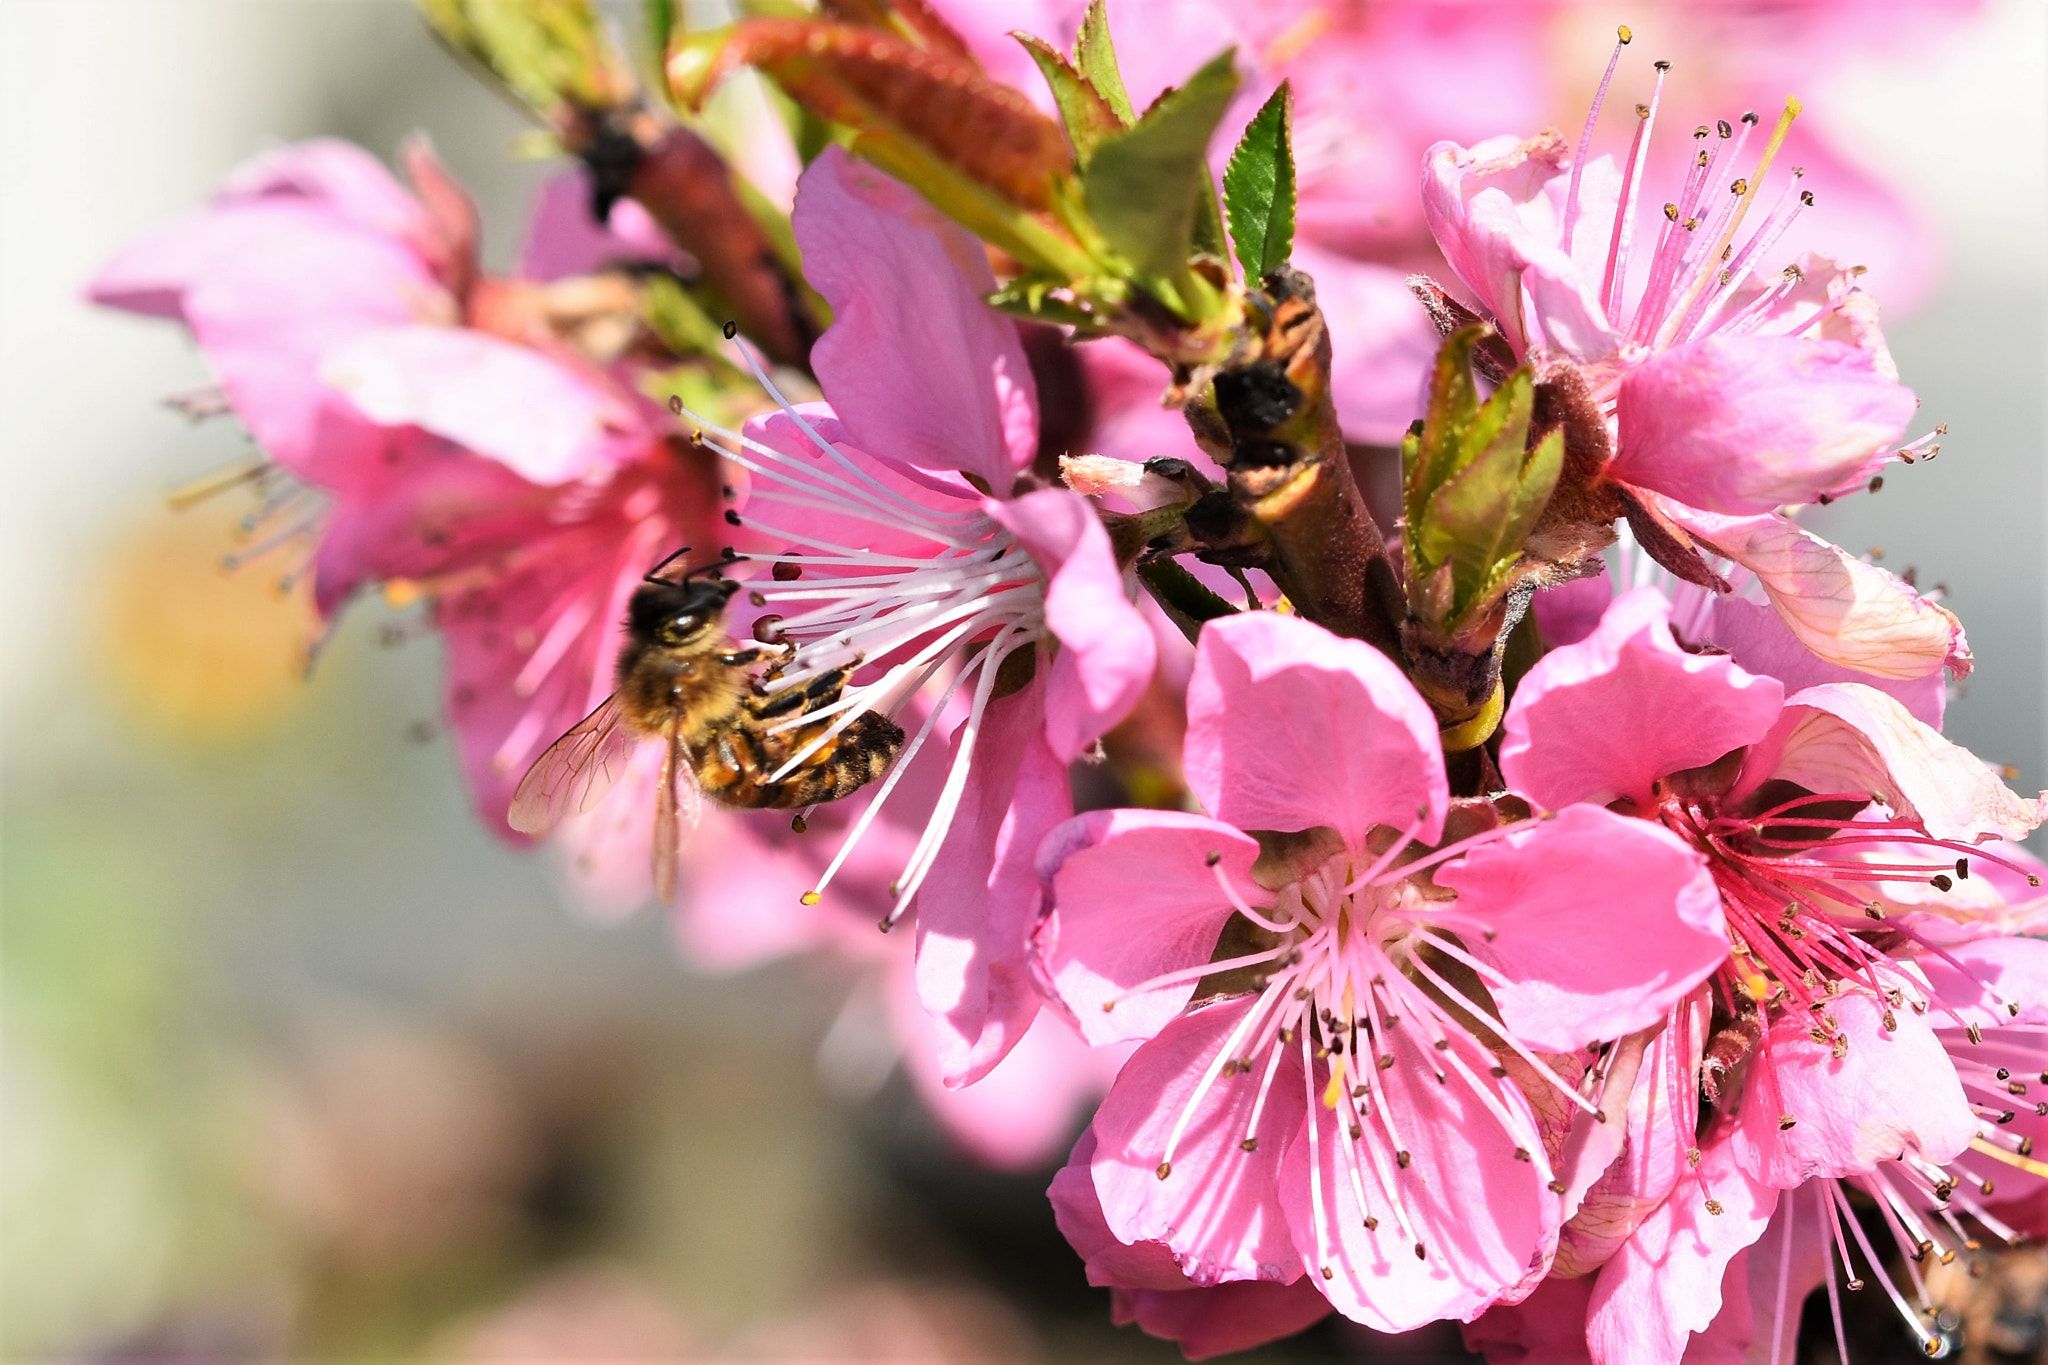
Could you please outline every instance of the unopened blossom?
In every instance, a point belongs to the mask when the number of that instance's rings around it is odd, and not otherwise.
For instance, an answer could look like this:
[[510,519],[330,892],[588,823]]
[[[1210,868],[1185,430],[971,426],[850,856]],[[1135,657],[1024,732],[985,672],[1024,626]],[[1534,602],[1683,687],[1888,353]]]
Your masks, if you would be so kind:
[[[1778,679],[1746,672],[1725,655],[1687,654],[1671,636],[1669,600],[1650,587],[1616,597],[1591,635],[1551,652],[1523,679],[1503,728],[1500,768],[1509,786],[1546,811],[1584,802],[1628,812],[1682,836],[1705,856],[1719,891],[1734,949],[1711,981],[1717,1016],[1733,1022],[1708,1038],[1696,1013],[1676,1012],[1665,1028],[1676,1062],[1646,1072],[1675,1094],[1658,1122],[1630,1123],[1626,1179],[1593,1192],[1607,1245],[1574,1254],[1609,1259],[1591,1301],[1588,1335],[1594,1360],[1678,1359],[1689,1333],[1707,1328],[1729,1260],[1759,1237],[1781,1192],[1815,1180],[1851,1180],[1931,1197],[1977,1136],[1978,1108],[1934,1025],[1987,1001],[2015,1020],[2023,1007],[1978,973],[1942,985],[1928,974],[1957,960],[1920,927],[1924,887],[1949,894],[1977,868],[2004,861],[1981,844],[2020,837],[2041,820],[2041,804],[2011,794],[1986,766],[1910,714],[1894,697],[1859,683],[1821,683],[1788,696]],[[1695,1097],[1666,1078],[1698,1074],[1718,1117],[1696,1142]],[[1738,1101],[1734,1067],[1747,1056]]]
[[1585,1105],[1568,1052],[1648,1026],[1712,970],[1726,952],[1711,886],[1695,853],[1649,825],[1585,807],[1557,820],[1499,824],[1491,808],[1451,808],[1434,718],[1386,656],[1291,616],[1259,611],[1207,625],[1188,690],[1187,782],[1208,814],[1123,810],[1083,814],[1051,834],[1039,856],[1051,906],[1034,935],[1039,972],[1092,1041],[1143,1040],[1095,1118],[1090,1173],[1110,1233],[1126,1247],[1159,1242],[1193,1285],[1308,1282],[1348,1317],[1395,1332],[1521,1295],[1541,1279],[1563,1218],[1550,1105]]
[[[790,723],[895,710],[922,688],[938,693],[868,810],[883,811],[944,720],[951,726],[950,758],[928,822],[895,879],[887,925],[917,903],[918,990],[940,1024],[940,1055],[949,1083],[965,1084],[989,1070],[1023,1035],[1040,1003],[1025,962],[1025,936],[1039,896],[1029,859],[1041,836],[1072,811],[1065,768],[1135,704],[1150,679],[1157,651],[1151,629],[1127,597],[1122,574],[1094,507],[1066,488],[1031,488],[1023,476],[1036,451],[1036,391],[1013,325],[982,301],[995,285],[981,246],[893,179],[830,148],[805,173],[793,218],[810,280],[832,307],[834,322],[812,352],[826,404],[787,408],[713,440],[752,477],[738,521],[745,546],[773,568],[748,580],[748,600],[769,610],[751,629],[795,650],[770,687],[795,687],[840,670],[855,670],[840,699]],[[861,820],[805,896],[820,899],[868,828]]]
[[[97,302],[178,320],[190,328],[236,415],[282,473],[239,562],[282,551],[312,575],[316,602],[330,617],[362,586],[381,583],[398,603],[424,600],[448,645],[449,720],[486,825],[501,832],[512,788],[533,758],[607,694],[626,601],[644,573],[683,545],[707,542],[720,503],[713,462],[674,439],[668,416],[632,389],[579,327],[616,302],[603,281],[535,282],[488,277],[478,269],[475,210],[422,142],[407,148],[410,192],[364,151],[324,139],[267,153],[232,173],[212,206],[125,249],[93,282]],[[572,253],[554,248],[559,222],[546,218],[533,233],[528,255],[558,263],[591,247],[585,230]],[[653,246],[619,239],[616,253],[630,256]]]

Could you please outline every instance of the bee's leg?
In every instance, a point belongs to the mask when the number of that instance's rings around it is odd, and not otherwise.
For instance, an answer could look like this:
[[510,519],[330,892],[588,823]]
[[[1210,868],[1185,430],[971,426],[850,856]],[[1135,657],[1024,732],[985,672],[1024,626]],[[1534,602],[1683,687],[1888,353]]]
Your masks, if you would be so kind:
[[809,682],[802,690],[805,700],[804,710],[808,711],[829,705],[838,700],[858,663],[845,666],[820,675]]
[[763,718],[813,711],[837,701],[853,671],[859,666],[855,663],[821,674],[802,687],[791,687],[767,696],[757,690],[746,703],[753,714]]
[[751,715],[764,719],[796,714],[809,708],[805,689],[793,687],[769,694],[756,690],[745,698],[744,704]]
[[766,656],[767,651],[760,647],[750,647],[745,649],[728,652],[720,656],[720,661],[723,665],[731,667],[744,667],[754,664]]

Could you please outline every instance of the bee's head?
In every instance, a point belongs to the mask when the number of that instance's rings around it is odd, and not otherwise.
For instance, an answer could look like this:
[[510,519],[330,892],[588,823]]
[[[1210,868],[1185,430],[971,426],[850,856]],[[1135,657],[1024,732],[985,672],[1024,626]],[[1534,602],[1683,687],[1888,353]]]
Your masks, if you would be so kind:
[[651,579],[636,590],[629,604],[628,632],[634,637],[670,648],[684,648],[704,638],[713,629],[738,584],[728,579],[707,576],[686,579],[678,583]]

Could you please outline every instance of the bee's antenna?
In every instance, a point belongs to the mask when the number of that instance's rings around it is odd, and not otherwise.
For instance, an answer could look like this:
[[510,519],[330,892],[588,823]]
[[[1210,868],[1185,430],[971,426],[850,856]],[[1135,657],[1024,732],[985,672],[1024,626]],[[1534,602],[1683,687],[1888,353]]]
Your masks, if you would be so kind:
[[[662,572],[677,560],[691,552],[692,547],[686,545],[666,557],[644,575],[643,581],[665,583],[671,581],[662,577]],[[683,581],[687,581],[687,573]]]

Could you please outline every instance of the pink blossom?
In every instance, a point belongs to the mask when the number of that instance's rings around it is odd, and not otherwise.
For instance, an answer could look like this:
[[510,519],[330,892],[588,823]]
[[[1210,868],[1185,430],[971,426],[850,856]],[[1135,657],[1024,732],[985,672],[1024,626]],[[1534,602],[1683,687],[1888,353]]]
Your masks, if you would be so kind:
[[[1650,1025],[1720,960],[1725,945],[1699,861],[1643,825],[1586,808],[1565,820],[1496,826],[1473,811],[1458,817],[1480,828],[1434,852],[1451,814],[1435,723],[1425,703],[1384,655],[1293,617],[1258,612],[1211,623],[1201,637],[1188,695],[1187,781],[1209,815],[1123,810],[1084,814],[1055,831],[1039,854],[1052,905],[1034,936],[1040,973],[1093,1042],[1145,1039],[1096,1115],[1091,1173],[1109,1228],[1121,1244],[1163,1243],[1194,1284],[1309,1280],[1341,1313],[1394,1332],[1443,1316],[1469,1316],[1533,1286],[1554,1247],[1562,1204],[1541,1122],[1510,1067],[1548,1103],[1586,1104],[1550,1057]],[[1256,969],[1252,993],[1196,999],[1205,976],[1236,968]],[[1491,998],[1476,1001],[1431,964],[1438,953],[1484,976]],[[1496,1058],[1440,1000],[1446,995],[1482,1019],[1506,1049]],[[1217,942],[1237,915],[1254,937],[1224,954]],[[1593,878],[1605,891],[1597,915],[1579,892]],[[1601,930],[1617,914],[1633,925],[1623,938]]]
[[[1707,128],[1681,195],[1660,214],[1637,211],[1661,90],[1644,106],[1625,170],[1608,157],[1586,160],[1591,118],[1576,155],[1555,131],[1533,139],[1495,138],[1469,148],[1441,141],[1428,153],[1423,180],[1424,208],[1443,254],[1518,356],[1576,364],[1613,420],[1616,444],[1608,476],[1710,512],[1745,516],[1850,490],[1890,459],[1914,410],[1875,325],[1875,306],[1846,273],[1816,256],[1789,263],[1771,253],[1811,196],[1795,169],[1752,234],[1741,235],[1797,108],[1794,101],[1752,164],[1744,157],[1757,120]],[[1631,274],[1639,250],[1648,264]]]
[[[1130,602],[1106,533],[1087,501],[1066,489],[1033,489],[1023,475],[1036,450],[1036,392],[1013,325],[982,302],[994,283],[980,245],[899,183],[830,149],[804,175],[794,218],[809,277],[833,308],[834,321],[812,355],[829,406],[787,408],[736,433],[713,433],[731,459],[753,475],[741,521],[750,545],[777,570],[749,582],[751,601],[774,610],[755,631],[798,647],[776,686],[796,686],[839,669],[860,669],[837,705],[806,718],[892,710],[927,683],[942,691],[869,809],[881,810],[951,704],[958,705],[946,775],[925,828],[897,877],[890,922],[917,900],[918,988],[940,1024],[941,1060],[950,1083],[965,1084],[989,1070],[1023,1035],[1039,1005],[1025,961],[1025,936],[1039,899],[1029,860],[1041,836],[1071,811],[1065,768],[1135,704],[1154,671],[1153,632]],[[817,898],[840,870],[835,860],[806,895]],[[858,844],[865,826],[857,823],[843,848]]]
[[670,441],[665,415],[553,331],[543,287],[480,274],[475,210],[422,142],[406,149],[415,195],[358,148],[325,139],[265,154],[232,174],[212,207],[123,251],[90,288],[98,302],[182,320],[192,331],[237,412],[266,454],[312,490],[288,500],[258,543],[310,541],[316,601],[329,615],[365,584],[384,583],[397,601],[424,599],[449,648],[447,709],[476,800],[488,826],[501,831],[512,788],[532,758],[608,692],[624,602],[647,569],[683,544],[707,542],[719,483],[708,458]]
[[[176,319],[189,326],[240,417],[268,456],[310,483],[344,492],[380,454],[395,430],[415,427],[497,461],[533,483],[558,484],[613,465],[645,446],[648,427],[633,398],[612,388],[601,373],[558,345],[538,354],[518,285],[484,278],[477,269],[475,210],[421,141],[408,146],[405,158],[421,197],[410,195],[373,158],[344,142],[322,140],[269,152],[233,172],[209,209],[131,245],[104,269],[88,290],[95,302]],[[464,325],[477,319],[522,333],[510,338]]]
[[1684,187],[1661,215],[1637,213],[1662,84],[1661,73],[1625,165],[1588,156],[1594,118],[1574,152],[1555,131],[1527,141],[1499,137],[1468,149],[1446,141],[1431,149],[1423,180],[1424,205],[1448,262],[1519,358],[1576,368],[1607,416],[1612,453],[1601,476],[1628,491],[1631,516],[1654,524],[1681,552],[1695,544],[1749,571],[1799,641],[1829,662],[1900,680],[1969,669],[1969,656],[1954,618],[1876,567],[1864,565],[1775,513],[1780,506],[1824,500],[1859,487],[1884,463],[1927,451],[1932,435],[1900,445],[1916,401],[1898,379],[1869,295],[1829,260],[1807,255],[1777,270],[1779,243],[1810,197],[1793,174],[1753,232],[1743,234],[1797,106],[1793,101],[1751,166],[1743,157],[1756,120],[1705,126]]
[[[2041,820],[2041,803],[2015,797],[1982,763],[1949,743],[1891,696],[1863,684],[1827,682],[1787,695],[1778,679],[1747,672],[1725,655],[1687,653],[1671,636],[1671,603],[1650,587],[1616,597],[1592,634],[1550,653],[1523,679],[1503,728],[1500,767],[1508,784],[1546,810],[1592,801],[1662,823],[1704,853],[1718,887],[1735,950],[1712,982],[1720,1010],[1756,1019],[1740,1100],[1719,1091],[1737,1057],[1706,1049],[1701,1083],[1721,1114],[1695,1150],[1689,1090],[1673,1090],[1673,1077],[1690,1077],[1704,1050],[1699,1021],[1675,1014],[1664,1031],[1679,1063],[1638,1067],[1620,1159],[1598,1178],[1566,1236],[1559,1264],[1605,1265],[1591,1299],[1588,1337],[1594,1361],[1678,1359],[1690,1334],[1707,1330],[1731,1259],[1759,1235],[1780,1191],[1850,1179],[1890,1202],[1925,1198],[1981,1136],[1982,1103],[1966,1095],[1982,1066],[1958,1063],[1932,1024],[1968,1007],[2016,1019],[2036,967],[2014,940],[1988,939],[1982,953],[2015,952],[2012,980],[1966,964],[1914,927],[1928,882],[1945,895],[1970,868],[1996,866],[1984,844],[2017,837]],[[1890,935],[1865,934],[1873,919],[1889,920]]]

